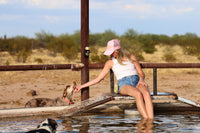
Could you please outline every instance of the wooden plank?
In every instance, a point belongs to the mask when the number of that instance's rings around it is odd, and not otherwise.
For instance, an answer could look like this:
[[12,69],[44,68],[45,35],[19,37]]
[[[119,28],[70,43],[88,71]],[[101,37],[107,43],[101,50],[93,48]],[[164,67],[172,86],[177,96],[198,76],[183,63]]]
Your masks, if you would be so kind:
[[73,115],[77,113],[87,111],[87,110],[92,108],[110,101],[114,99],[113,98],[112,96],[107,96],[103,95],[96,98],[93,98],[82,101],[79,103],[72,105],[66,106],[48,107],[41,107],[27,108],[9,109],[4,109],[0,110],[0,118],[12,117],[16,117],[33,116],[44,115],[48,115],[53,114],[51,115],[56,115],[61,116],[59,115],[69,116]]
[[40,107],[28,108],[24,108],[8,109],[1,109],[0,112],[0,118],[11,117],[17,117],[32,116],[44,115],[55,114],[55,112],[63,110],[64,108],[71,107],[69,106],[55,106],[57,107],[53,106],[55,107]]
[[[158,92],[157,95],[153,95],[153,92],[151,92],[152,101],[153,100],[166,100],[164,99],[169,100],[177,100],[178,98],[178,96],[177,95],[173,93],[163,92]],[[135,100],[134,97],[125,95],[117,94],[113,94],[109,93],[111,94],[106,94],[109,95],[113,96],[115,100]]]
[[78,104],[77,103],[74,107],[70,108],[63,109],[62,111],[58,112],[59,115],[66,116],[70,116],[76,114],[80,112],[83,112],[88,110],[99,105],[106,103],[113,100],[113,96],[101,95],[103,96],[101,96],[97,98],[88,99],[83,101]]
[[177,97],[179,98],[177,100],[184,103],[197,107],[199,107],[200,109],[200,103],[195,102],[181,97]]
[[[172,95],[166,96],[159,96],[155,95],[157,96],[151,96],[152,98],[152,100],[177,100],[177,96]],[[130,96],[115,96],[114,99],[119,101],[120,100],[135,100],[135,98]]]

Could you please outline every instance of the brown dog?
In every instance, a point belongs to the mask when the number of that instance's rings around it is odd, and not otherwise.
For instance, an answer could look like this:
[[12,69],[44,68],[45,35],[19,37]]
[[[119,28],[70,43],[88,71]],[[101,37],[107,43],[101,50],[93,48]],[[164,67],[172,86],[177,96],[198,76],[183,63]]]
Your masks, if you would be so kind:
[[73,92],[73,91],[76,87],[76,82],[72,82],[74,83],[71,85],[67,85],[63,92],[63,97],[61,98],[59,97],[54,99],[46,98],[36,98],[32,99],[25,104],[25,107],[39,107],[54,106],[63,106],[73,104],[72,98]]
[[[63,99],[68,102],[69,104],[74,104],[74,102],[72,100],[73,91],[76,89],[76,82],[74,80],[73,85],[70,86],[70,85],[67,85],[65,90],[64,90],[64,92],[63,92]],[[66,97],[68,98],[66,99]],[[68,99],[68,100],[67,100]]]

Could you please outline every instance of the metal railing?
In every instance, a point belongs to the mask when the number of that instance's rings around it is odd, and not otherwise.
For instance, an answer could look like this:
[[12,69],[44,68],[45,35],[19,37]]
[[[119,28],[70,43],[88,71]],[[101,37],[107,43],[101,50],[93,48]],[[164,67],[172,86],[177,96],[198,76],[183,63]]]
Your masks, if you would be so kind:
[[[164,69],[169,68],[200,68],[200,63],[142,63],[140,64],[142,68],[152,68],[153,70],[153,95],[157,95],[157,69],[160,68],[160,69],[163,68],[161,69],[166,68]],[[110,83],[111,93],[114,93],[114,74],[112,70],[110,70]]]
[[[20,65],[4,66],[0,66],[0,71],[20,71],[37,70],[50,70],[67,69],[78,70],[84,67],[85,66],[81,63],[77,64],[60,64],[36,65]],[[158,69],[177,68],[200,68],[200,63],[140,63],[141,67],[146,69],[147,68],[153,69],[153,95],[157,95],[157,69],[160,68]],[[114,93],[114,74],[111,69],[110,72],[110,83],[111,93]],[[89,64],[89,69],[102,69],[104,66],[104,64]]]

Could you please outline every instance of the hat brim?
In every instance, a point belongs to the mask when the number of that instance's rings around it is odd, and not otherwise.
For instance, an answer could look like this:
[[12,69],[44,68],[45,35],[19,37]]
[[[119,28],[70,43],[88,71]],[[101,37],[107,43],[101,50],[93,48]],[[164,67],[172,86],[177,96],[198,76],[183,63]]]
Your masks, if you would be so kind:
[[104,55],[110,55],[116,50],[106,50],[104,53]]

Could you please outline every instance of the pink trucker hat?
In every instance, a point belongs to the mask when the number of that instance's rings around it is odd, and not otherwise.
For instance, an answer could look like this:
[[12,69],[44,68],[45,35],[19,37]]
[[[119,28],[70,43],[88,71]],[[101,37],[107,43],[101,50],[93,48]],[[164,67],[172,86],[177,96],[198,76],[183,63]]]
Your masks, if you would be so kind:
[[105,52],[104,51],[104,55],[110,55],[116,50],[121,48],[120,41],[121,40],[115,39],[108,41],[107,46],[107,48]]

